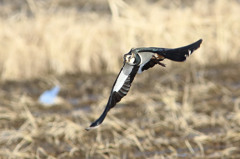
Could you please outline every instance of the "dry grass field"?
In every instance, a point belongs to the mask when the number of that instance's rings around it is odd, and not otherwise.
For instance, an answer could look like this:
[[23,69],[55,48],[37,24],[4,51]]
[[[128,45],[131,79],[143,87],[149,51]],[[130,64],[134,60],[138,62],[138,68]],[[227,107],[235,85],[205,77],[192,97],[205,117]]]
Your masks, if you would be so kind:
[[[153,0],[149,1],[127,0],[78,0],[38,0],[0,0],[0,152],[0,158],[25,158],[48,159],[83,158],[91,159],[114,158],[135,158],[139,159],[146,158],[161,159],[180,158],[207,158],[211,159],[220,158],[240,158],[240,37],[240,2],[236,0],[204,0],[200,1],[182,0]],[[166,61],[167,67],[156,67],[136,76],[131,89],[127,96],[113,109],[109,113],[103,124],[97,129],[85,131],[86,127],[100,115],[106,104],[113,83],[122,64],[122,56],[133,47],[153,46],[158,47],[178,47],[194,42],[200,38],[204,40],[200,48],[183,63],[175,63]],[[38,101],[39,94],[57,84],[61,86],[58,104],[51,106],[41,105]]]

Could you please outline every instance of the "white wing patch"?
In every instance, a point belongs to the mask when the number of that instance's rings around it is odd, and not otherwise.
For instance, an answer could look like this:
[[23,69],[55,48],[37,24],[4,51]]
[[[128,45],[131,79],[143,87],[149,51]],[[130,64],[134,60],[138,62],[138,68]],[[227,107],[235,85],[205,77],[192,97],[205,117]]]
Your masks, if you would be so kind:
[[126,63],[120,73],[114,86],[113,91],[114,93],[114,91],[118,92],[120,90],[128,76],[129,76],[134,66],[132,66]]
[[188,50],[188,55],[186,54],[184,55],[186,58],[190,56],[192,52],[191,50]]

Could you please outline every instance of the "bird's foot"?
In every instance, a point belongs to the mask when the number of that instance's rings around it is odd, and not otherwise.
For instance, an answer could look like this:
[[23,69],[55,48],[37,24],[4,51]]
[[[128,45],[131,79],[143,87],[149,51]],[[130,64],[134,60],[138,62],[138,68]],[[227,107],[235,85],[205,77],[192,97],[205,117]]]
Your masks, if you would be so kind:
[[158,64],[164,67],[166,67],[166,65],[164,63],[158,62]]

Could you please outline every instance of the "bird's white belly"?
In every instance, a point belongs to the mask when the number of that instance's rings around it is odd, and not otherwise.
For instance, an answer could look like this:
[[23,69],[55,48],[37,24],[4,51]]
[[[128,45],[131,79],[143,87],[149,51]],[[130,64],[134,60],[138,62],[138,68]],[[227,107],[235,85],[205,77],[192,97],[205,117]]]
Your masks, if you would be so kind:
[[142,68],[148,61],[149,63],[149,61],[152,57],[154,54],[155,53],[147,52],[141,52],[143,53],[139,53],[139,55],[141,59],[140,67],[139,68],[137,73],[142,73]]

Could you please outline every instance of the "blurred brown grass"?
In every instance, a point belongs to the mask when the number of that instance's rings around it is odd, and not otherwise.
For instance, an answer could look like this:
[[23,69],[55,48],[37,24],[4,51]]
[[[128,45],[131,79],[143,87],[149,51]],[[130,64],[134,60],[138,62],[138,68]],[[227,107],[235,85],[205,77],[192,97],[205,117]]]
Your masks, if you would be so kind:
[[52,85],[48,78],[31,81],[14,82],[10,81],[0,85],[0,158],[56,158],[60,159],[71,158],[124,158],[197,158],[240,158],[240,92],[238,72],[239,64],[205,67],[190,66],[186,64],[185,66],[164,71],[159,69],[154,70],[155,74],[150,69],[148,73],[138,75],[128,95],[110,112],[102,125],[97,129],[90,131],[84,131],[89,124],[100,115],[107,101],[111,86],[116,75],[93,76],[89,75],[72,75],[55,77],[61,84],[62,89],[60,95],[63,101],[57,105],[50,107],[45,107],[36,102],[38,97],[41,92]]
[[[101,0],[83,0],[79,1],[55,0],[50,1],[18,0],[1,0],[0,5],[0,69],[1,73],[0,88],[0,158],[34,158],[41,159],[90,158],[94,159],[101,158],[157,158],[240,158],[240,110],[239,55],[240,5],[238,0],[218,0],[208,1],[174,0],[170,2],[166,0],[141,1]],[[84,129],[100,115],[107,101],[111,87],[122,64],[122,55],[132,47],[147,46],[170,47],[177,47],[191,43],[203,37],[203,45],[184,63],[167,63],[167,68],[156,67],[137,76],[128,95],[110,112],[102,125],[98,129],[88,132]],[[60,103],[51,107],[45,107],[37,102],[39,95],[57,83],[61,85],[60,98]]]
[[40,1],[29,0],[25,1],[3,1],[0,14],[0,57],[1,79],[18,79],[36,77],[42,76],[51,73],[61,74],[79,72],[99,73],[104,72],[112,72],[117,73],[122,63],[122,55],[127,52],[133,47],[151,46],[162,47],[177,47],[191,43],[203,37],[204,43],[198,53],[192,57],[191,61],[203,65],[215,63],[223,63],[237,59],[239,55],[239,44],[240,16],[239,12],[240,8],[239,2],[234,0],[226,1],[222,0],[210,1],[206,0],[200,1],[171,1],[171,4],[167,1],[133,1],[125,2],[120,0],[98,1]]

